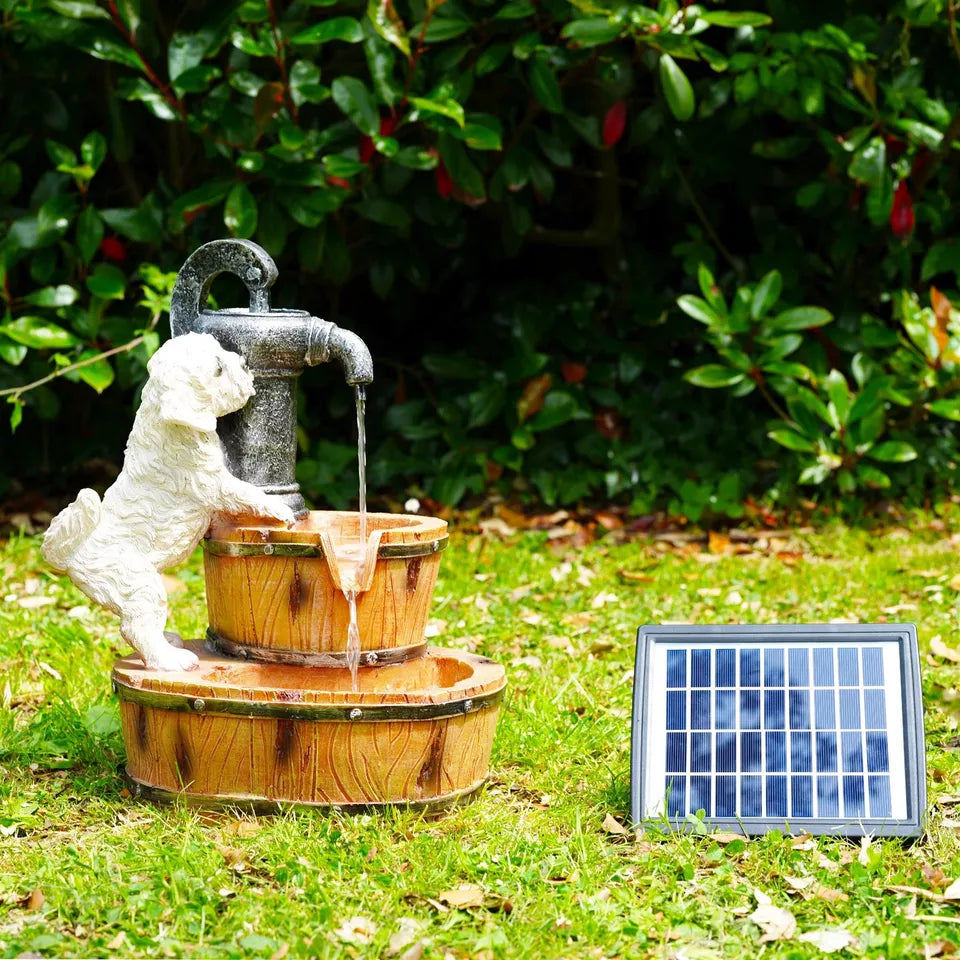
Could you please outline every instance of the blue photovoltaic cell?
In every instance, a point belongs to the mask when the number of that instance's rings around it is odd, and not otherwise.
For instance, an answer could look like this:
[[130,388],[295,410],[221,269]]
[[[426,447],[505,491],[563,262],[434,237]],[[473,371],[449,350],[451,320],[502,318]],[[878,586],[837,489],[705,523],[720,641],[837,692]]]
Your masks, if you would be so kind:
[[742,649],[740,652],[740,683],[741,687],[756,687],[760,685],[760,649]]
[[889,772],[887,734],[883,732],[867,732],[866,737],[867,768],[871,773],[882,772]]
[[764,690],[764,729],[784,729],[784,691],[780,689]]
[[805,690],[789,690],[789,723],[790,729],[810,729],[809,692]]
[[882,650],[879,648],[864,648],[862,652],[863,668],[863,683],[865,687],[883,685],[883,671]]
[[766,769],[770,771],[786,771],[786,734],[778,732],[769,732],[765,734],[766,760]]
[[838,678],[840,686],[859,686],[858,649],[851,647],[840,647],[838,651]]
[[807,649],[791,648],[789,652],[789,685],[793,687],[809,685],[809,676],[808,653]]
[[686,650],[671,650],[667,652],[667,681],[666,686],[669,688],[682,688],[686,687]]
[[736,728],[736,709],[737,695],[735,690],[717,690],[716,695],[716,714],[715,725],[718,730],[732,730]]
[[691,759],[690,770],[697,772],[711,772],[711,733],[692,733],[691,738]]
[[736,684],[736,651],[732,649],[721,649],[716,651],[716,687],[734,687]]
[[813,817],[812,776],[792,776],[791,781],[791,798],[793,810],[791,816],[796,817]]
[[820,687],[834,687],[834,652],[832,648],[815,648],[813,652],[814,672],[814,685]]
[[710,674],[710,668],[711,650],[693,650],[691,653],[691,679],[690,683],[691,687],[708,687],[711,685]]
[[764,651],[763,657],[764,667],[764,685],[768,687],[784,687],[784,651],[780,649],[769,648]]
[[702,809],[707,815],[725,818],[883,818],[891,816],[890,749],[887,727],[883,648],[850,646],[770,646],[666,651],[666,783],[669,789],[668,814],[681,817]]

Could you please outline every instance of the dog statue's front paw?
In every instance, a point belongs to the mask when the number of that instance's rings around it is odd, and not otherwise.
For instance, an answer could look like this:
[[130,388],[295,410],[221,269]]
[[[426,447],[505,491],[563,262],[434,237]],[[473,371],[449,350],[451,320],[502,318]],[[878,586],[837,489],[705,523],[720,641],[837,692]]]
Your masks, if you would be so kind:
[[199,657],[188,649],[169,646],[165,649],[156,651],[148,657],[144,657],[145,665],[151,669],[166,671],[187,671],[196,669],[199,665]]
[[293,524],[296,520],[296,516],[293,510],[278,497],[270,496],[266,498],[263,509],[263,513],[267,516],[289,525]]

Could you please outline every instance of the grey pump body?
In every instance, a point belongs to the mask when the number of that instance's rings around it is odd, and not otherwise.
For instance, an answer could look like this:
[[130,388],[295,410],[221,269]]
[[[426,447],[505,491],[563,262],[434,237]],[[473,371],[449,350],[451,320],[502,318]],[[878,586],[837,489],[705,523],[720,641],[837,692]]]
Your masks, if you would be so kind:
[[[273,259],[259,245],[247,240],[231,239],[210,242],[197,249],[183,264],[172,292],[170,319],[172,336],[193,332],[212,334],[225,348],[243,355],[253,376],[256,394],[242,410],[221,419],[217,428],[231,473],[280,497],[299,515],[307,510],[295,478],[296,446],[296,380],[304,367],[339,359],[349,385],[367,384],[373,380],[373,360],[364,342],[356,335],[300,309],[271,309],[269,292],[279,273]],[[212,280],[224,272],[233,273],[244,282],[250,295],[249,308],[214,310],[205,309]]]

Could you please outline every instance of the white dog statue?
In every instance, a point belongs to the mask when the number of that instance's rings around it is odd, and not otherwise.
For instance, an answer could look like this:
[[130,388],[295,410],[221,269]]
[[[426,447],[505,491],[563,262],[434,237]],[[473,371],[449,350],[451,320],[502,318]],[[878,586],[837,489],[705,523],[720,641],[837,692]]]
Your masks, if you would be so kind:
[[245,362],[239,354],[223,349],[213,335],[189,333],[167,341],[147,363],[149,376],[127,445],[122,472],[101,499],[93,489],[82,489],[75,500],[54,519],[43,540],[42,555],[51,566],[66,573],[90,599],[121,616],[120,634],[140,653],[147,667],[164,670],[189,670],[199,665],[195,654],[169,642],[180,643],[176,634],[165,634],[167,595],[159,572],[188,558],[207,530],[215,512],[256,514],[292,524],[294,512],[280,499],[229,473],[216,430],[216,418],[241,409],[255,391]]

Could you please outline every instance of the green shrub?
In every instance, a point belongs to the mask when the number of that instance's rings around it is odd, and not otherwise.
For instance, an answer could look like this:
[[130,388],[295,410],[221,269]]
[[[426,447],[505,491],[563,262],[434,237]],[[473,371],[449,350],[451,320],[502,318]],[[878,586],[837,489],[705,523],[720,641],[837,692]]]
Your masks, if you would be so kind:
[[[733,513],[750,489],[789,499],[799,482],[918,494],[955,473],[956,370],[952,306],[960,270],[950,192],[956,172],[958,41],[950,7],[940,0],[889,5],[767,2],[754,11],[664,1],[654,8],[547,0],[204,3],[179,6],[106,0],[1,2],[0,85],[5,121],[0,137],[0,385],[18,433],[3,438],[7,476],[36,474],[36,433],[63,441],[70,461],[117,449],[149,354],[166,325],[159,320],[172,273],[197,244],[225,234],[256,239],[279,261],[275,304],[304,307],[357,330],[373,347],[378,377],[370,399],[371,483],[384,490],[418,487],[446,503],[489,489],[518,489],[553,504],[600,496],[627,498],[639,512],[666,505],[695,519],[705,512]],[[322,401],[308,374],[301,419],[301,479],[309,494],[341,503],[351,496],[349,393],[326,385]],[[214,288],[221,303],[241,299],[238,286]],[[723,402],[694,385],[727,386]]]

